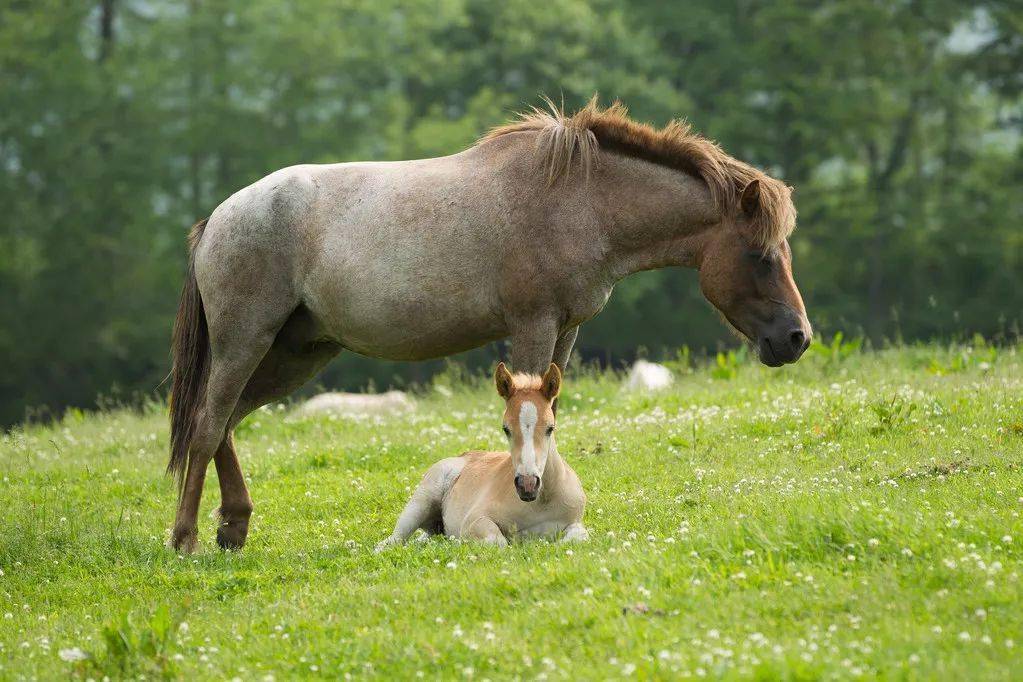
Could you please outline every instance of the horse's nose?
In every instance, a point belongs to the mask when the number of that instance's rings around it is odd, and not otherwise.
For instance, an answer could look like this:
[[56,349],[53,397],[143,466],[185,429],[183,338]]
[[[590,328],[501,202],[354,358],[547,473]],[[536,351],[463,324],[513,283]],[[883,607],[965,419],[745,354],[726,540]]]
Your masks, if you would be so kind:
[[790,332],[789,337],[790,345],[795,358],[799,358],[808,347],[810,342],[810,340],[806,334],[802,329],[798,328]]
[[540,480],[539,476],[533,475],[516,475],[514,481],[517,493],[521,500],[526,501],[532,501],[537,498],[540,485]]

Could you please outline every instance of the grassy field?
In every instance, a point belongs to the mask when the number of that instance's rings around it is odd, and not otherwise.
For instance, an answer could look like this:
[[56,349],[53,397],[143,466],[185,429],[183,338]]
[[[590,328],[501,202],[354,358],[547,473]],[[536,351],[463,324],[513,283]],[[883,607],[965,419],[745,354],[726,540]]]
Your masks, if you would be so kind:
[[216,550],[208,513],[217,503],[215,471],[210,469],[197,555],[180,557],[163,547],[174,508],[174,487],[163,475],[167,436],[163,408],[92,415],[71,413],[59,424],[13,431],[0,442],[0,679],[101,677],[287,679],[298,677],[464,678],[789,678],[851,677],[1007,679],[1021,674],[1023,535],[1023,356],[1018,348],[927,346],[871,353],[819,346],[799,365],[772,371],[731,356],[678,377],[675,388],[654,396],[624,393],[620,375],[575,371],[568,374],[559,421],[559,448],[580,475],[589,497],[586,520],[593,539],[580,546],[525,541],[502,550],[440,539],[374,554],[422,471],[435,460],[470,448],[501,448],[500,401],[485,381],[444,376],[422,391],[412,416],[355,419],[297,418],[281,407],[261,410],[242,425],[236,439],[257,508],[247,548],[234,554]]

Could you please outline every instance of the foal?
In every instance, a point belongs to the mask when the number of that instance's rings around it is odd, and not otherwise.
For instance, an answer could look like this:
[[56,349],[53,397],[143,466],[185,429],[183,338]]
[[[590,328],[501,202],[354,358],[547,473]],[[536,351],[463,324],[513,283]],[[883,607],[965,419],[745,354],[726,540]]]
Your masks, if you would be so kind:
[[392,545],[404,543],[419,527],[428,533],[467,538],[505,546],[509,538],[519,535],[556,535],[564,531],[564,541],[585,540],[589,536],[581,522],[586,499],[577,475],[558,453],[553,436],[555,417],[552,404],[559,394],[562,379],[560,369],[552,362],[543,376],[510,373],[503,363],[499,363],[495,375],[496,390],[506,402],[503,429],[509,441],[510,452],[469,452],[439,461],[428,470],[400,516],[391,535],[376,546],[378,551]]

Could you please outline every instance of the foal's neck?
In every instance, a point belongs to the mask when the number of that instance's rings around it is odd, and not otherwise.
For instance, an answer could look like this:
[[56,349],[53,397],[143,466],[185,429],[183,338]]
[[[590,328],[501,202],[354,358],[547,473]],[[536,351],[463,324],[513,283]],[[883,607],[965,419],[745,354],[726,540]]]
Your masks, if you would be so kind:
[[612,277],[617,280],[640,271],[672,266],[696,267],[709,231],[721,223],[721,216],[704,182],[680,170],[612,152],[605,152],[602,156],[599,171],[591,178],[593,199],[602,208],[606,243],[607,266]]
[[552,437],[552,447],[546,463],[543,475],[543,486],[541,490],[541,496],[545,493],[549,497],[556,495],[560,490],[561,485],[564,479],[565,462],[558,452],[557,446]]

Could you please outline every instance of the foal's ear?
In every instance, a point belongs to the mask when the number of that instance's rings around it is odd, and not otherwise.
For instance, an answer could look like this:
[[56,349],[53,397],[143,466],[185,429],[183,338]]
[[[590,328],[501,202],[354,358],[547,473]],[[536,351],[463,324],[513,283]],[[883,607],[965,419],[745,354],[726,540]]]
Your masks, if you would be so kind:
[[740,204],[747,217],[751,217],[755,215],[760,205],[760,183],[759,179],[752,179],[746,186],[741,193]]
[[541,391],[542,395],[549,401],[552,401],[559,396],[562,380],[562,375],[560,370],[556,364],[552,362],[542,378]]
[[503,362],[500,362],[495,371],[495,384],[499,395],[506,400],[510,398],[514,392],[514,384],[511,374]]

